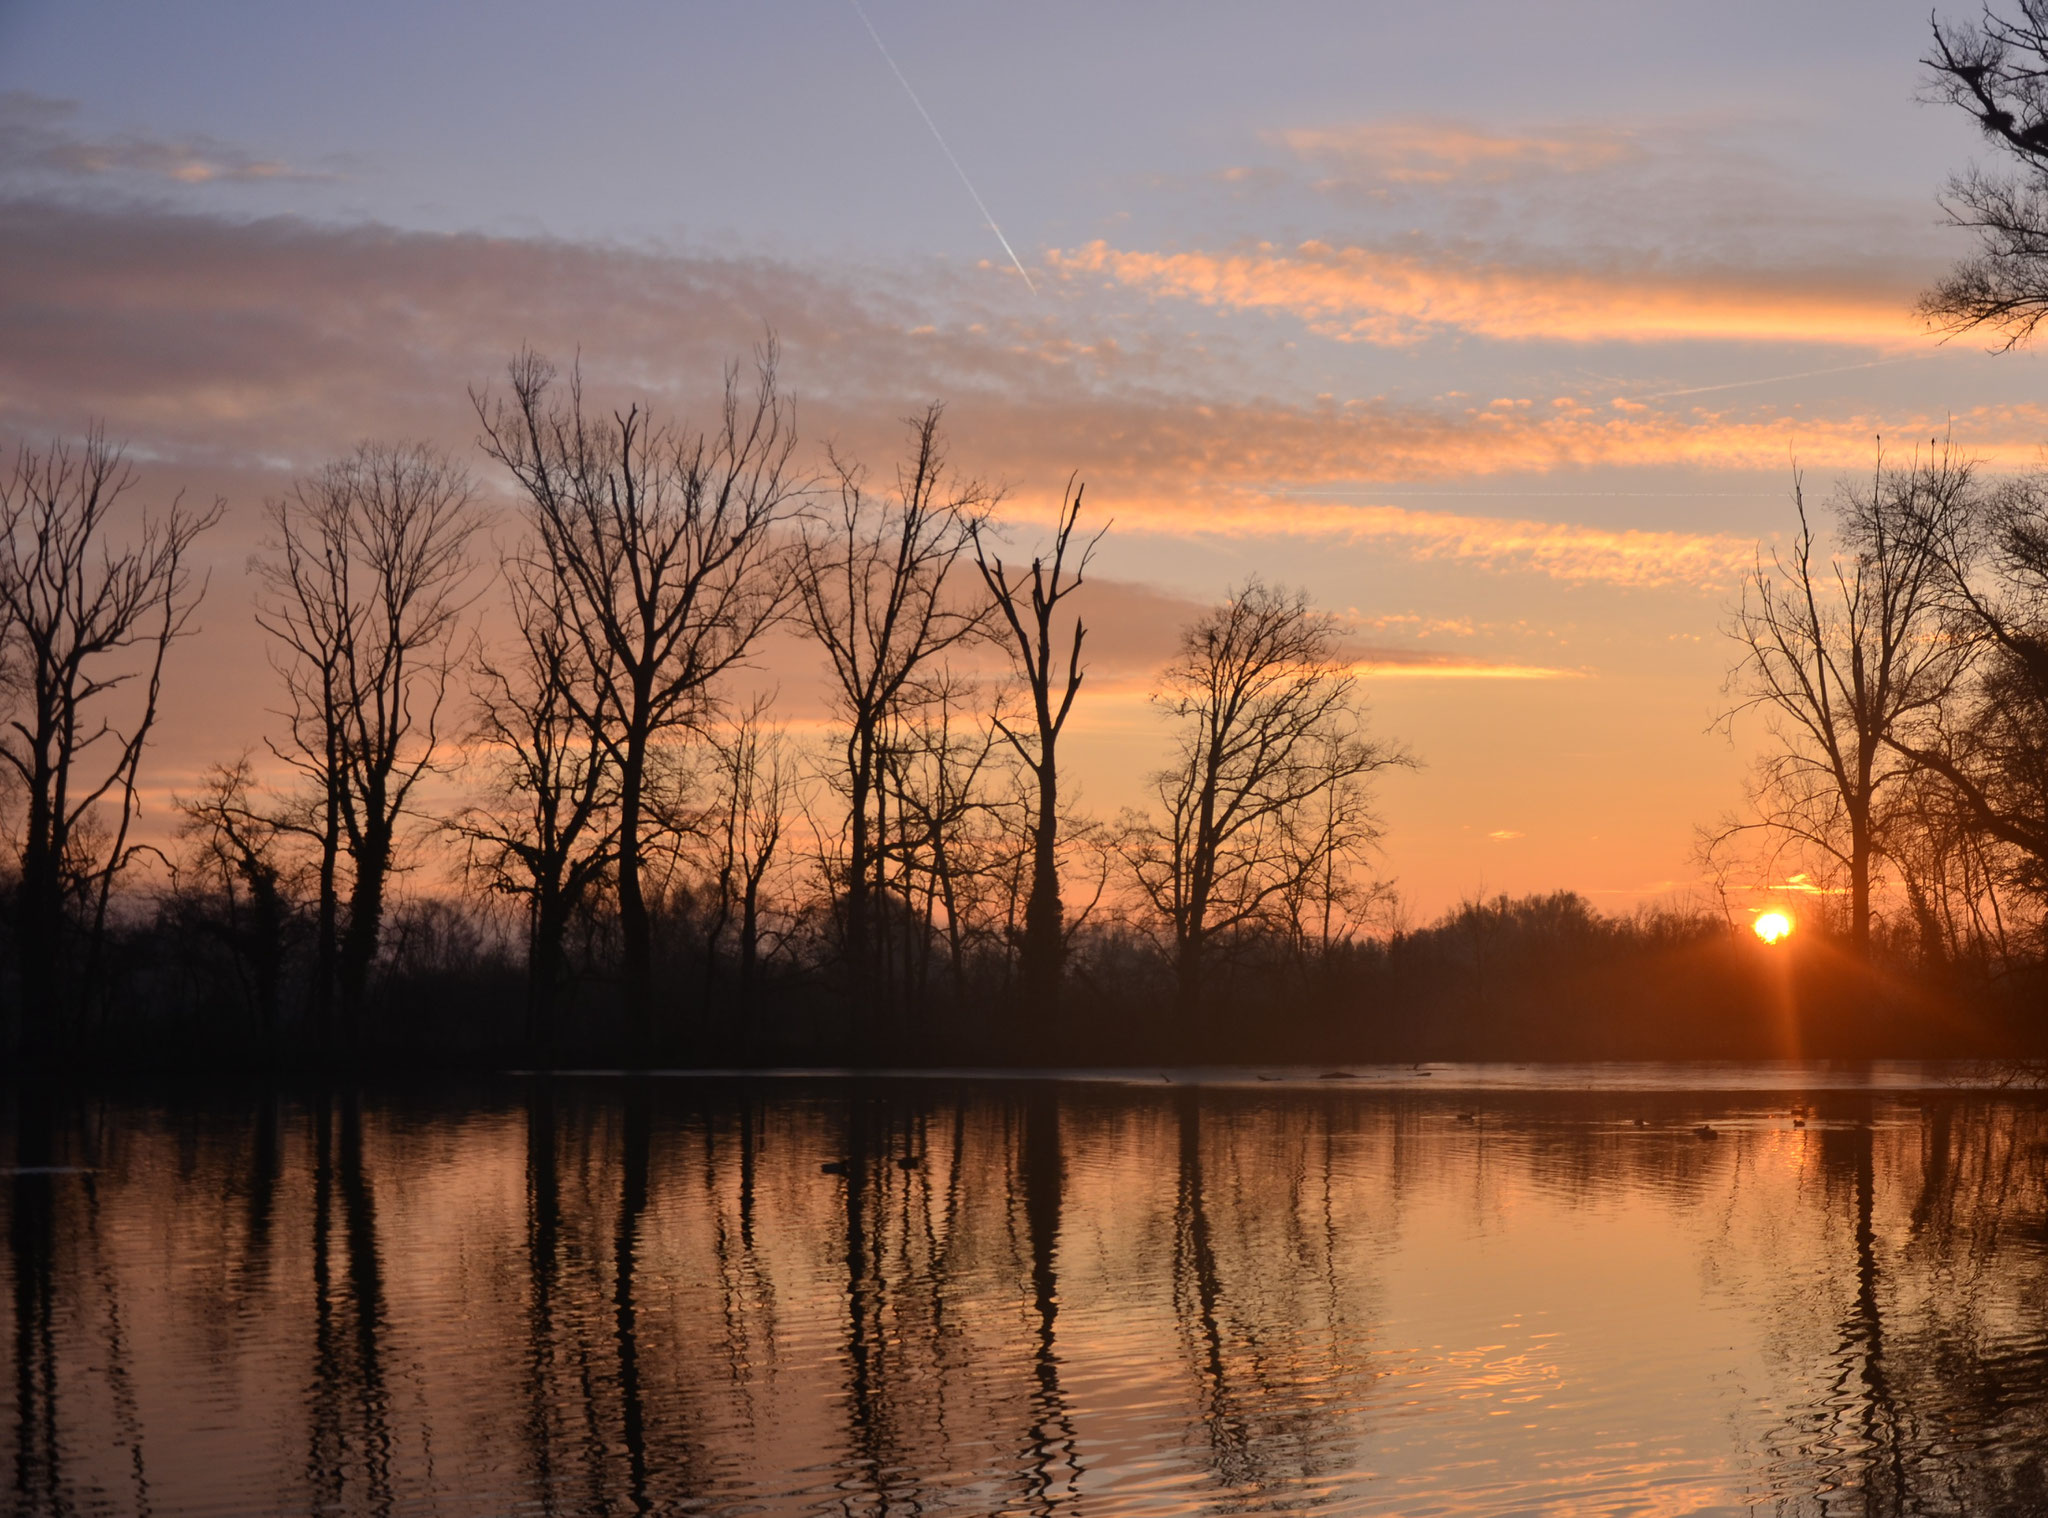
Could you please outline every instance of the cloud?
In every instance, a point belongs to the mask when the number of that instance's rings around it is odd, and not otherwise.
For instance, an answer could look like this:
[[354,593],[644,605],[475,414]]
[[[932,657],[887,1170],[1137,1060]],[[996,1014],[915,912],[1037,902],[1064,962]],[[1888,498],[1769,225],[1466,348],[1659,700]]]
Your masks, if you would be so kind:
[[1640,155],[1630,133],[1609,127],[1587,126],[1553,128],[1530,134],[1494,133],[1440,120],[1408,119],[1336,127],[1288,129],[1272,135],[1303,159],[1332,162],[1345,169],[1397,184],[1499,183],[1531,172],[1578,173],[1605,169]]
[[272,159],[259,158],[236,146],[203,136],[166,139],[132,131],[98,139],[78,134],[69,124],[78,112],[74,103],[18,91],[0,92],[0,176],[40,175],[68,179],[90,179],[125,175],[190,185],[218,182],[254,182],[325,179],[333,176],[299,170]]
[[1686,586],[1714,588],[1735,584],[1754,559],[1754,540],[1727,534],[1587,527],[1573,524],[1414,511],[1394,506],[1350,507],[1349,536],[1400,546],[1410,557],[1471,562],[1490,568],[1531,570],[1568,582],[1597,582],[1638,587]]
[[1373,543],[1411,560],[1460,562],[1495,571],[1535,572],[1567,583],[1601,583],[1632,588],[1686,587],[1717,590],[1737,583],[1754,560],[1755,539],[1730,534],[1642,529],[1617,529],[1515,518],[1496,518],[1382,505],[1304,502],[1274,495],[1213,504],[1197,515],[1159,503],[1154,510],[1120,508],[1119,527],[1193,535],[1322,537],[1354,543]]
[[1551,680],[1587,678],[1587,671],[1486,659],[1477,656],[1433,654],[1411,649],[1369,648],[1357,652],[1352,664],[1353,671],[1363,679],[1440,680]]
[[1073,281],[1096,280],[1219,309],[1283,313],[1298,318],[1319,336],[1399,347],[1447,330],[1502,340],[1607,341],[1733,340],[1893,348],[1925,336],[1910,310],[1916,282],[1833,270],[1767,275],[1730,270],[1677,268],[1646,257],[1596,266],[1559,260],[1515,262],[1434,248],[1412,250],[1306,242],[1287,250],[1265,242],[1240,251],[1163,253],[1115,249],[1099,240],[1072,251],[1053,250],[1046,257],[1051,269]]
[[[688,415],[715,394],[723,365],[776,331],[803,433],[885,466],[902,440],[898,418],[944,396],[955,459],[1014,491],[1005,514],[1037,531],[1059,484],[1078,470],[1092,505],[1123,532],[1321,535],[1380,544],[1403,555],[1635,586],[1729,583],[1747,545],[1715,534],[1619,531],[1410,508],[1372,497],[1373,483],[1573,474],[1606,466],[1760,470],[1782,479],[1794,454],[1812,471],[1861,467],[1874,436],[1940,432],[1946,416],[1803,416],[1774,409],[1743,392],[1619,408],[1601,397],[1290,400],[1228,394],[1234,376],[1144,351],[1044,313],[1005,323],[976,305],[977,274],[933,266],[892,278],[773,262],[520,238],[214,217],[0,199],[0,425],[17,434],[75,433],[96,418],[144,457],[189,470],[254,469],[264,489],[366,436],[429,437],[462,452],[477,430],[466,389],[491,382],[522,343],[583,361],[594,398],[636,395]],[[2030,462],[2048,412],[2011,405],[1957,415],[1957,441],[1994,465]]]
[[[1210,609],[1213,603],[1152,584],[1091,575],[1070,605],[1086,622],[1085,648],[1090,688],[1098,696],[1112,690],[1126,695],[1147,694],[1154,688],[1156,673],[1178,652],[1181,630]],[[1482,655],[1445,652],[1396,644],[1352,643],[1345,651],[1352,672],[1369,684],[1384,680],[1463,680],[1480,679],[1539,680],[1583,678],[1586,672],[1521,663]]]

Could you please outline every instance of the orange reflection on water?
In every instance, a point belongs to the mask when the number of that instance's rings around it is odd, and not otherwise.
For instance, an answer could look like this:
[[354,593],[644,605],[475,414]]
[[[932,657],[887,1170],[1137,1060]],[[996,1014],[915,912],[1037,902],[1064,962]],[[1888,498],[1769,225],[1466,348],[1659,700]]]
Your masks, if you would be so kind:
[[[1995,1095],[1815,1093],[1808,1127],[1791,1128],[1791,1093],[1312,1090],[964,1084],[561,1082],[455,1103],[264,1095],[251,1103],[68,1106],[16,1092],[9,1166],[1,1446],[15,1510],[594,1512],[962,1512],[1686,1513],[1728,1508],[2020,1513],[2048,1428],[2043,1113]],[[21,1172],[30,1149],[90,1170]]]

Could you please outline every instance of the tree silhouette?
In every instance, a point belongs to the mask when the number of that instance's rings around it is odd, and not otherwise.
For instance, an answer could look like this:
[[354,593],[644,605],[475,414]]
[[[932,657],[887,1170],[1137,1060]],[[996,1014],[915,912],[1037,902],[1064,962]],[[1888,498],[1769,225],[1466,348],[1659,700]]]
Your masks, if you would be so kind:
[[[114,879],[129,862],[128,832],[137,808],[137,774],[158,713],[167,650],[187,630],[205,587],[193,583],[188,558],[195,538],[220,518],[223,502],[195,514],[175,501],[161,517],[145,519],[128,547],[112,542],[117,510],[136,479],[120,451],[95,429],[80,446],[18,447],[11,472],[0,480],[0,673],[11,714],[0,736],[0,760],[22,788],[25,806],[14,924],[25,1016],[24,1035],[31,1048],[54,1045],[76,990],[70,950],[75,927],[85,928],[89,984]],[[104,805],[117,812],[110,829],[99,814]]]
[[871,1050],[881,1041],[882,939],[887,857],[887,729],[946,651],[984,632],[988,611],[948,592],[951,573],[970,541],[971,527],[987,509],[991,495],[979,482],[957,480],[949,470],[940,429],[942,409],[935,405],[909,423],[912,448],[899,470],[893,500],[868,489],[858,465],[837,458],[837,509],[819,513],[804,529],[795,563],[795,581],[803,623],[827,656],[834,711],[844,728],[836,779],[847,800],[847,847],[839,878],[841,933],[865,1041]]
[[[274,641],[274,661],[286,691],[285,732],[271,750],[312,783],[313,814],[300,824],[319,848],[315,987],[316,1020],[331,1033],[331,998],[338,990],[344,1037],[355,1038],[384,919],[387,882],[399,856],[400,828],[417,785],[442,765],[442,712],[457,661],[472,565],[467,546],[478,525],[468,478],[459,467],[426,444],[364,444],[268,505],[273,534],[255,565],[262,583],[256,620]],[[347,911],[341,912],[343,857],[348,870]]]
[[1890,745],[1906,726],[1938,708],[1955,688],[1971,657],[1968,643],[1939,636],[1946,589],[1938,543],[1973,489],[1970,466],[1947,448],[1934,448],[1905,468],[1887,467],[1881,455],[1866,490],[1843,487],[1835,503],[1842,549],[1830,555],[1816,537],[1797,478],[1793,495],[1799,530],[1788,554],[1759,555],[1728,628],[1740,651],[1728,681],[1737,699],[1722,721],[1750,711],[1763,712],[1773,743],[1760,762],[1753,790],[1754,819],[1729,823],[1705,842],[1710,854],[1754,829],[1833,860],[1848,875],[1850,936],[1859,957],[1869,953],[1872,873],[1886,842],[1886,803],[1912,767]]
[[585,407],[578,371],[558,398],[556,369],[537,353],[522,353],[510,367],[510,403],[472,392],[487,453],[509,470],[527,499],[536,566],[560,585],[562,619],[580,647],[590,688],[566,688],[576,713],[609,750],[619,784],[616,872],[628,1013],[643,1051],[655,1045],[651,920],[643,880],[658,745],[704,726],[715,704],[713,682],[746,659],[757,637],[783,614],[789,590],[776,535],[803,487],[790,464],[795,442],[791,409],[778,388],[773,344],[759,355],[752,395],[742,393],[736,371],[728,371],[720,420],[708,433],[658,421],[637,405],[607,415]]
[[1339,629],[1300,594],[1274,588],[1255,578],[1183,632],[1179,654],[1166,670],[1154,702],[1178,724],[1174,762],[1153,778],[1163,817],[1137,822],[1125,845],[1136,883],[1171,933],[1178,1003],[1184,1016],[1200,1009],[1211,943],[1223,934],[1261,924],[1324,856],[1304,835],[1327,820],[1308,809],[1333,789],[1357,787],[1388,766],[1413,763],[1403,752],[1366,738],[1356,677],[1339,655]]
[[1998,175],[1973,167],[1951,178],[1942,201],[1952,224],[1977,232],[1979,252],[1957,264],[1944,279],[1920,298],[1920,313],[1934,326],[1953,334],[1989,328],[2004,350],[2027,342],[2048,311],[2048,2],[2016,0],[2017,16],[2002,15],[1986,7],[1980,23],[1932,24],[1934,50],[1923,62],[1931,72],[1930,97],[1966,110],[2010,163],[2013,172]]
[[999,720],[998,727],[1035,780],[1036,798],[1032,821],[1032,866],[1020,955],[1020,982],[1028,1007],[1050,1009],[1058,997],[1065,953],[1064,923],[1058,870],[1059,790],[1056,745],[1084,676],[1080,660],[1086,627],[1076,616],[1062,674],[1052,627],[1060,601],[1082,585],[1085,572],[1106,527],[1079,546],[1072,542],[1084,492],[1071,482],[1057,517],[1050,556],[1034,555],[1027,573],[1012,577],[1000,557],[991,555],[978,524],[972,534],[977,566],[1008,631],[1011,653],[1030,694],[1033,726],[1027,733]]

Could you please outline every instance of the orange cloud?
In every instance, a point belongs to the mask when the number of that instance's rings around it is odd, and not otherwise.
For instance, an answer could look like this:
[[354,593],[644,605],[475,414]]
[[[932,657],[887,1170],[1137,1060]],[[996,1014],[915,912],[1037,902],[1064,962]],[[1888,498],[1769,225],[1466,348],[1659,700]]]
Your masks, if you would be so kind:
[[1048,254],[1052,269],[1071,278],[1092,278],[1223,309],[1276,311],[1300,318],[1317,334],[1339,340],[1401,346],[1443,329],[1506,340],[1631,341],[1690,339],[1828,343],[1890,348],[1924,335],[1910,311],[1912,287],[1859,287],[1835,274],[1773,280],[1718,271],[1542,266],[1307,242],[1289,251],[1266,243],[1238,253],[1154,253],[1114,249],[1100,239],[1075,251]]
[[[1373,485],[1510,475],[1571,475],[1587,469],[1670,467],[1759,473],[1788,490],[1795,458],[1814,477],[1866,467],[1879,434],[1895,448],[1953,430],[1957,443],[1992,469],[2030,468],[2048,431],[2048,408],[2024,404],[1974,408],[1954,414],[1808,416],[1771,409],[1722,410],[1678,404],[1627,409],[1546,406],[1523,408],[1359,401],[1351,403],[1199,402],[1154,396],[1102,395],[1074,403],[1048,395],[1001,404],[965,399],[948,414],[961,455],[986,459],[1001,477],[1037,484],[1078,469],[1095,499],[1127,526],[1226,533],[1357,531],[1364,516],[1335,494],[1373,504],[1383,521],[1425,517],[1373,501]],[[1005,503],[1006,514],[1034,523],[1051,508],[1027,488]]]
[[[1390,505],[1302,502],[1281,496],[1248,496],[1188,510],[1188,502],[1119,502],[1119,526],[1145,530],[1248,536],[1326,536],[1352,542],[1371,542],[1416,560],[1462,562],[1489,569],[1537,572],[1559,580],[1650,588],[1671,586],[1720,587],[1735,584],[1754,559],[1754,539],[1725,534],[1601,528],[1566,523],[1412,510]],[[1454,667],[1448,655],[1439,667]]]
[[1385,181],[1408,184],[1441,184],[1459,181],[1499,182],[1530,170],[1573,173],[1606,168],[1636,155],[1630,136],[1607,128],[1566,128],[1530,135],[1495,134],[1441,121],[1405,120],[1334,128],[1292,129],[1275,134],[1277,139],[1302,158],[1334,160],[1367,169]]
[[1411,650],[1370,650],[1353,662],[1352,670],[1363,679],[1535,680],[1586,679],[1587,671],[1488,660],[1470,656],[1439,656],[1420,654]]

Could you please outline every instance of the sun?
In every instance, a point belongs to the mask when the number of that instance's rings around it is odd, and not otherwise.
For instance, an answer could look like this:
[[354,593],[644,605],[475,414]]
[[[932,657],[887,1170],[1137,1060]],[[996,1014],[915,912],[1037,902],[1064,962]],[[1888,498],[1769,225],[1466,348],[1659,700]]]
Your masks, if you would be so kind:
[[1794,923],[1790,916],[1781,911],[1773,910],[1762,913],[1753,922],[1753,930],[1760,939],[1767,944],[1776,944],[1788,937],[1793,932]]

